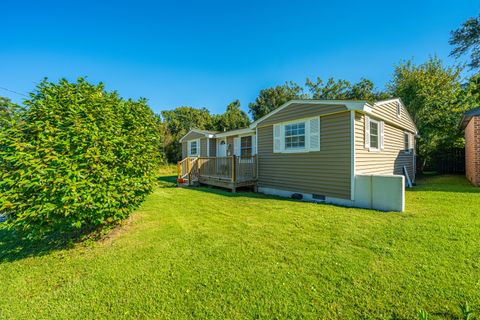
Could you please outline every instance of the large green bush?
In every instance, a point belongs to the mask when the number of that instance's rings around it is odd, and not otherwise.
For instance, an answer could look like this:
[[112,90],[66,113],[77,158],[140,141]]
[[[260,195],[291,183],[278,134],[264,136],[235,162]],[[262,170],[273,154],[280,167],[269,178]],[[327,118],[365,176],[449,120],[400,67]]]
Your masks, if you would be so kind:
[[75,84],[63,79],[57,84],[44,80],[24,103],[25,108],[5,108],[0,114],[0,213],[5,214],[10,225],[33,235],[59,229],[77,230],[100,226],[124,219],[144,198],[151,191],[155,178],[156,169],[162,160],[160,141],[159,121],[143,99],[136,101],[123,99],[115,92],[107,92],[102,85],[93,85],[80,78]]

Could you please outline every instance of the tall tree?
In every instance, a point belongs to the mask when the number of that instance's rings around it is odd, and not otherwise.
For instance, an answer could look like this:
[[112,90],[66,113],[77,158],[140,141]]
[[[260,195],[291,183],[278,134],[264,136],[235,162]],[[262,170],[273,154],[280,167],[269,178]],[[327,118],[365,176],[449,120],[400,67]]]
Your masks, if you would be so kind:
[[240,128],[244,128],[250,124],[250,120],[245,112],[240,109],[240,100],[235,100],[228,105],[225,113],[220,115],[216,116],[216,126],[217,130],[221,131],[226,130],[231,130]]
[[304,99],[309,97],[305,93],[304,95],[303,88],[294,82],[286,82],[285,84],[261,90],[258,96],[254,102],[249,104],[249,109],[254,121],[262,117],[290,100],[297,99]]
[[457,58],[465,54],[470,53],[470,61],[468,64],[469,67],[473,69],[480,67],[480,16],[471,18],[464,22],[460,28],[451,32],[451,37],[449,43],[454,46],[454,48],[451,53],[451,55]]
[[367,79],[362,78],[359,82],[352,85],[349,81],[340,79],[336,80],[333,78],[329,78],[326,83],[318,76],[315,82],[307,78],[306,85],[313,99],[321,99],[332,100],[336,99],[341,100],[364,100],[373,101],[387,98],[389,95],[384,92],[375,90],[373,82]]
[[329,78],[325,84],[320,77],[317,77],[316,82],[314,82],[308,78],[306,80],[306,86],[310,92],[313,99],[325,99],[329,100],[340,99],[349,99],[349,92],[351,87],[351,83],[349,81],[340,79],[336,81],[334,78]]
[[417,66],[411,61],[407,61],[396,66],[393,80],[389,85],[390,93],[402,99],[420,132],[420,138],[418,142],[418,153],[424,165],[429,161],[437,150],[444,148],[449,148],[463,145],[462,133],[458,130],[458,122],[463,112],[469,108],[462,100],[462,87],[460,81],[461,68],[457,66],[453,67],[444,66],[439,58],[433,57],[423,64]]

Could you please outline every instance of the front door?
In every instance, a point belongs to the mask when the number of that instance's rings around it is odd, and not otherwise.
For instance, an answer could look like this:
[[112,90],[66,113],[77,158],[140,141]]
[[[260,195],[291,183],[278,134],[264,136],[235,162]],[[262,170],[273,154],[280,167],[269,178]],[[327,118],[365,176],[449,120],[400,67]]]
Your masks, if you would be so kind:
[[220,157],[226,157],[227,151],[227,144],[225,140],[226,139],[223,139],[219,141],[218,144],[217,156]]

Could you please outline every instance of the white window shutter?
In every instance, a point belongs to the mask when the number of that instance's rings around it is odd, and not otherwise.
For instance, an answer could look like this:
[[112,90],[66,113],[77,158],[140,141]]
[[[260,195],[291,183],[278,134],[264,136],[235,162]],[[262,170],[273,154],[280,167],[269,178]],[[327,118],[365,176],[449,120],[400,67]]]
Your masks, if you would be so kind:
[[384,123],[382,120],[380,123],[380,149],[383,150],[384,148]]
[[257,138],[256,140],[256,135],[253,135],[251,139],[252,139],[252,155],[258,154],[257,153],[256,142]]
[[364,132],[365,138],[365,148],[370,148],[370,119],[368,116],[364,116],[365,126]]
[[408,148],[409,150],[413,149],[413,137],[411,133],[408,133]]
[[273,127],[274,135],[273,140],[274,138],[274,144],[273,142],[274,148],[273,152],[276,153],[277,153],[281,152],[282,148],[281,147],[281,135],[282,137],[281,130],[281,125],[279,124],[275,124]]
[[309,138],[308,136],[309,144],[309,150],[312,151],[320,151],[320,117],[314,117],[316,118],[311,118],[309,121]]

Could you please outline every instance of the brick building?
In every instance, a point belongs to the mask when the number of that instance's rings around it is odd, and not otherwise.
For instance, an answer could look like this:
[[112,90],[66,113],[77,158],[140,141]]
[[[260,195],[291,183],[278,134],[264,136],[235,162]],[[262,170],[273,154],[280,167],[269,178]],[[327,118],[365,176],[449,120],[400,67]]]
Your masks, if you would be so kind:
[[461,126],[465,131],[465,138],[466,142],[465,147],[466,175],[467,179],[473,184],[480,187],[480,108],[476,108],[469,111],[465,113],[462,119]]

